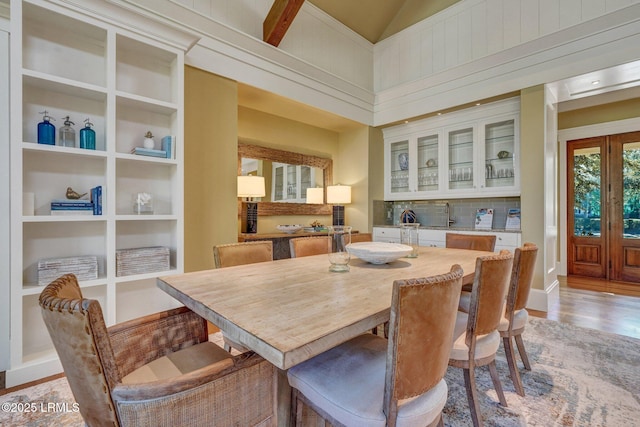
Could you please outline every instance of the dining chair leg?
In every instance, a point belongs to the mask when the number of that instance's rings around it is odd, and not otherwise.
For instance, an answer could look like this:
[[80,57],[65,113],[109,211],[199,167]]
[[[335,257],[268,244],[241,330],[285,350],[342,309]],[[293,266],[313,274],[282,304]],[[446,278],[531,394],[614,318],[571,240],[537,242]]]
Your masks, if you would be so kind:
[[480,410],[480,406],[478,401],[474,368],[473,365],[471,368],[463,368],[465,385],[468,399],[468,402],[474,427],[483,427],[482,418]]
[[302,426],[303,420],[303,405],[301,401],[298,397],[298,391],[292,388],[291,404],[292,410],[292,414],[295,418],[294,426]]
[[498,374],[497,369],[495,363],[495,359],[488,364],[490,373],[493,383],[501,405],[505,407],[508,407],[506,400]]
[[512,345],[511,337],[503,337],[503,344],[512,382],[513,382],[515,390],[520,396],[524,396],[524,391],[518,369],[515,356],[515,350]]
[[515,341],[524,366],[526,370],[531,370],[531,368],[522,338],[521,334],[517,335],[515,335]]

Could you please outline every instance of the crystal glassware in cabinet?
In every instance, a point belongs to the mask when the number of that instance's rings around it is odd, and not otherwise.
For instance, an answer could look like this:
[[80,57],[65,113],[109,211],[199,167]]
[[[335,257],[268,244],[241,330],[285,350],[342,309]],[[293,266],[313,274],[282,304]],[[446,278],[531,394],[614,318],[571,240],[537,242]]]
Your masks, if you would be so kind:
[[456,130],[448,132],[448,147],[449,165],[448,181],[450,190],[467,189],[472,189],[474,185],[474,153],[473,128],[468,128],[464,129]]
[[486,187],[508,187],[514,185],[515,173],[514,151],[515,149],[515,124],[513,119],[495,123],[490,123],[485,125],[485,179]]
[[418,161],[418,165],[417,169],[418,173],[418,191],[437,191],[439,187],[438,151],[438,134],[418,138],[417,143]]

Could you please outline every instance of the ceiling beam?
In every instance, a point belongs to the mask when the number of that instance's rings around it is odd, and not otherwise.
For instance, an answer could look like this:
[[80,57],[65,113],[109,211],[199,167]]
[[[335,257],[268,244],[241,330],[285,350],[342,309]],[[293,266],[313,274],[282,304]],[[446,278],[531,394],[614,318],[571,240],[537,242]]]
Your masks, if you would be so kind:
[[275,0],[273,5],[263,23],[263,41],[277,47],[280,43],[299,10],[304,2],[304,0]]

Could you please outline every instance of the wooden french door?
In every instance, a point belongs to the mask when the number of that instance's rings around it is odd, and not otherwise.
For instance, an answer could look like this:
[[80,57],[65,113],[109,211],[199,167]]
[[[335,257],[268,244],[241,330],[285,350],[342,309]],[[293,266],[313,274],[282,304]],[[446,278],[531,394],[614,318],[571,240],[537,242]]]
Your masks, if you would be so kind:
[[640,131],[622,134],[604,136],[571,141],[567,143],[568,175],[568,237],[568,274],[605,278],[610,280],[640,283]]

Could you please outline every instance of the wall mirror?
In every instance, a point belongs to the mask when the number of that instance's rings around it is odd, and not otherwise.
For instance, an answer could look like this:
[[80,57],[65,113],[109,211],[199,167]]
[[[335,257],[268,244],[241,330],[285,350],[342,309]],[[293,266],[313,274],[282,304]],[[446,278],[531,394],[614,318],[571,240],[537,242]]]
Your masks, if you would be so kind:
[[[266,196],[259,203],[258,215],[331,215],[331,207],[326,204],[310,204],[304,203],[307,187],[322,187],[326,202],[326,189],[328,185],[332,185],[332,159],[264,147],[238,142],[238,175],[257,174],[265,177]],[[242,206],[239,202],[239,213]]]

